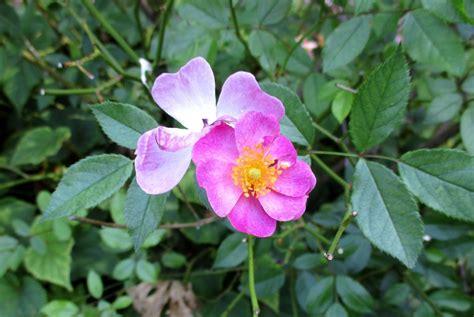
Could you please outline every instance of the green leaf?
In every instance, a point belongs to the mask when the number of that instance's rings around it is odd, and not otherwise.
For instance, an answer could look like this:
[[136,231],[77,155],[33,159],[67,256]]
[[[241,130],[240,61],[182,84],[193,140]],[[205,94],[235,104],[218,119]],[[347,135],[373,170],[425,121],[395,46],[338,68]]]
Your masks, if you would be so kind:
[[140,136],[147,131],[155,128],[158,126],[157,122],[146,112],[132,105],[112,102],[104,102],[104,103],[91,106],[92,111],[100,124],[105,134],[114,142],[120,145],[131,149],[135,149]]
[[299,270],[310,270],[315,268],[319,266],[326,261],[322,254],[306,253],[305,253],[296,258],[293,264],[294,267]]
[[40,127],[27,131],[20,140],[11,158],[11,164],[15,165],[38,164],[45,160],[48,157],[55,155],[60,149],[64,141],[70,138],[71,134],[69,128],[58,128],[53,130],[49,127]]
[[459,112],[461,108],[463,101],[462,96],[456,93],[452,93],[436,97],[431,103],[426,114],[424,122],[428,124],[434,124],[448,121],[454,118]]
[[315,133],[312,123],[312,120],[306,107],[295,93],[289,89],[281,85],[274,83],[262,83],[261,86],[263,90],[279,99],[284,104],[285,108],[285,112],[287,117],[304,137],[308,145],[312,143],[314,139]]
[[334,300],[334,287],[335,279],[331,276],[329,276],[317,281],[310,289],[306,299],[306,311],[312,316],[317,316],[321,315],[333,304]]
[[410,293],[410,287],[406,284],[401,283],[397,283],[397,284],[392,285],[385,293],[382,300],[394,306],[401,305],[407,300]]
[[328,37],[322,52],[323,60],[323,70],[325,73],[335,69],[346,65],[356,58],[363,50],[367,43],[370,35],[370,16],[361,16],[359,17],[354,17],[338,26]]
[[243,2],[243,4],[248,6],[246,9],[248,14],[241,19],[251,25],[272,25],[276,24],[282,20],[287,17],[288,14],[291,7],[292,1],[288,0],[267,0],[265,1]]
[[465,0],[453,0],[454,5],[456,9],[461,16],[464,21],[472,25],[474,25],[474,18],[471,17],[467,12],[466,8],[466,4],[469,4],[473,7],[472,4],[470,4],[472,2],[465,2]]
[[116,299],[115,300],[112,305],[113,305],[114,309],[119,310],[129,307],[133,302],[132,298],[129,296],[121,296]]
[[131,276],[132,275],[135,268],[135,261],[132,259],[128,258],[128,259],[123,260],[118,263],[117,264],[114,269],[112,275],[115,279],[120,280],[125,280]]
[[402,156],[398,166],[403,180],[411,192],[417,196],[424,204],[448,216],[469,221],[474,221],[474,213],[472,207],[474,204],[474,157],[464,152],[455,150],[437,149],[429,150],[425,149],[406,153]]
[[128,190],[125,205],[125,221],[129,229],[135,249],[138,250],[143,244],[146,239],[159,225],[166,206],[166,203],[169,193],[158,195],[148,195],[147,193],[143,192],[134,179]]
[[186,257],[183,255],[179,253],[171,251],[163,253],[162,259],[161,259],[164,266],[169,268],[176,269],[181,267],[185,265],[186,261]]
[[469,153],[474,155],[474,104],[471,104],[464,112],[461,117],[461,121],[460,126],[462,140],[464,145],[466,149]]
[[125,229],[115,228],[102,228],[100,231],[100,235],[102,240],[104,244],[118,252],[122,252],[127,251],[132,248],[132,245],[129,233]]
[[450,0],[421,0],[422,4],[424,8],[428,10],[435,15],[449,22],[457,23],[462,22],[462,17],[458,12],[454,4],[454,1]]
[[356,219],[359,227],[369,241],[377,247],[398,259],[408,267],[413,268],[422,247],[423,227],[416,203],[399,178],[390,170],[381,164],[370,162],[362,159],[357,163],[354,175],[353,190],[351,198],[353,209],[359,213]]
[[[283,287],[285,280],[285,275],[282,267],[276,263],[272,257],[268,255],[264,255],[255,261],[255,289],[258,297],[270,297],[276,293]],[[248,275],[246,272],[241,279],[241,284],[247,286],[248,284]],[[248,294],[248,287],[244,287],[244,291]]]
[[352,104],[354,98],[353,94],[345,91],[340,91],[336,96],[332,103],[332,105],[331,109],[334,116],[338,121],[341,124],[344,120],[349,114],[351,110]]
[[103,155],[91,156],[83,159],[69,167],[51,198],[50,204],[44,214],[43,219],[51,219],[71,215],[80,210],[90,208],[95,206],[115,193],[126,181],[130,177],[133,167],[131,160],[121,155],[111,154],[101,154]]
[[45,306],[41,309],[41,312],[48,317],[75,317],[79,313],[79,309],[73,302],[65,300],[52,300],[54,301],[50,302]]
[[138,278],[144,282],[152,283],[156,282],[158,277],[157,270],[153,264],[143,259],[138,261],[136,268],[136,274]]
[[362,13],[370,11],[373,7],[375,3],[374,0],[355,0],[355,14],[358,15]]
[[418,62],[430,64],[458,76],[462,74],[465,66],[464,59],[464,50],[460,38],[441,20],[422,8],[408,13],[405,17],[403,27],[403,44],[411,58]]
[[325,315],[325,317],[346,317],[348,316],[346,311],[342,305],[338,303],[334,303],[334,304],[330,306]]
[[460,291],[454,289],[450,290],[442,289],[444,290],[439,290],[435,292],[430,295],[431,300],[441,307],[447,309],[459,312],[463,312],[469,310],[473,304],[472,297],[469,296]]
[[266,31],[260,30],[253,30],[250,35],[248,41],[251,54],[258,59],[262,67],[267,71],[271,73],[275,71],[277,62],[276,55],[276,51],[277,39],[270,33]]
[[2,317],[10,317],[37,316],[41,308],[47,301],[47,295],[41,284],[29,277],[23,277],[21,283],[4,278],[5,279],[0,279],[0,310]]
[[74,243],[72,239],[65,241],[58,240],[53,232],[53,226],[52,222],[41,223],[37,222],[32,227],[32,234],[43,241],[46,249],[44,254],[40,254],[31,247],[27,249],[24,262],[26,269],[36,278],[40,280],[45,281],[64,287],[72,292],[72,287],[70,282],[71,262],[71,251]]
[[247,244],[243,242],[245,235],[238,233],[233,233],[224,239],[218,248],[216,258],[213,267],[218,268],[228,268],[237,266],[243,262],[247,258],[248,254],[247,249]]
[[329,102],[323,98],[323,92],[326,82],[327,82],[323,75],[318,73],[313,73],[305,80],[303,88],[303,98],[306,105],[310,113],[316,117],[320,117],[327,110],[329,106]]
[[355,311],[361,313],[368,313],[372,311],[374,304],[373,298],[361,284],[351,278],[347,276],[341,275],[336,276],[336,286],[337,292],[346,306]]
[[403,54],[400,48],[373,72],[368,77],[360,87],[353,103],[350,120],[350,134],[354,143],[359,151],[364,151],[380,143],[387,138],[390,133],[398,126],[405,113],[407,105],[410,84],[409,79],[408,68]]
[[90,270],[88,273],[87,278],[87,287],[89,292],[94,298],[99,299],[102,297],[103,293],[103,285],[102,280],[99,274],[97,274],[94,270]]

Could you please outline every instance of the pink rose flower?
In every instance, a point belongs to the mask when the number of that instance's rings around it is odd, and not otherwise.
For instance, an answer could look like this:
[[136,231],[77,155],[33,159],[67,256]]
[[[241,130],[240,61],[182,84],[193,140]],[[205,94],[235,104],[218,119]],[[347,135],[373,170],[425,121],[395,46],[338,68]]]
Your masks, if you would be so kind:
[[278,121],[274,116],[257,112],[249,112],[235,123],[235,128],[223,122],[215,127],[195,144],[192,154],[193,160],[196,166],[196,175],[199,186],[205,189],[211,206],[219,217],[227,217],[230,222],[238,231],[260,237],[268,237],[274,233],[277,221],[290,221],[300,218],[304,213],[308,196],[316,184],[316,179],[309,165],[302,161],[297,159],[297,153],[292,143],[285,137],[281,135]]
[[151,92],[154,99],[160,108],[183,125],[186,129],[159,127],[148,131],[139,138],[136,151],[135,167],[137,183],[147,194],[160,194],[168,191],[178,184],[189,167],[193,145],[204,135],[210,131],[220,120],[235,121],[248,111],[257,111],[271,114],[279,120],[284,116],[284,107],[278,99],[263,92],[252,74],[245,72],[238,72],[231,75],[224,84],[216,107],[215,86],[214,76],[210,66],[205,59],[198,57],[191,60],[176,73],[163,73],[155,81]]

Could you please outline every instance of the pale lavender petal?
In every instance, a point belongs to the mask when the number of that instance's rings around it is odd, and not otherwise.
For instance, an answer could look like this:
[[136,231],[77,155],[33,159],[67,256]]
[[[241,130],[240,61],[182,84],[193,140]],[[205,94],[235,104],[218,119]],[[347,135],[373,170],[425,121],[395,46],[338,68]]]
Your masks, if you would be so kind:
[[160,194],[169,191],[179,183],[188,168],[191,161],[191,157],[192,147],[186,147],[180,150],[173,152],[165,151],[160,149],[156,141],[156,134],[158,129],[153,129],[143,134],[139,139],[137,144],[135,164],[136,178],[138,183],[142,190],[149,194]]
[[174,152],[193,145],[200,139],[201,133],[199,132],[193,132],[187,129],[171,128],[161,126],[157,128],[157,133],[155,134],[156,140],[159,146],[162,150]]
[[257,237],[269,237],[276,231],[276,220],[268,216],[263,209],[258,200],[252,197],[246,197],[242,195],[228,217],[230,222],[234,228],[241,232],[253,235]]
[[217,160],[210,160],[197,165],[196,176],[199,186],[205,189],[210,204],[216,214],[221,217],[224,217],[228,215],[234,207],[242,194],[242,189],[233,183],[232,172],[233,164]]
[[253,75],[247,72],[238,72],[233,74],[225,81],[218,101],[217,108],[218,117],[226,115],[239,119],[244,113],[251,111],[261,112],[269,115],[273,115],[278,121],[282,118],[285,112],[284,107],[280,100],[262,91],[258,83]]
[[270,192],[258,198],[261,205],[267,214],[272,218],[278,221],[288,221],[298,219],[304,212],[306,208],[306,203],[308,196],[306,195],[298,197],[292,197],[280,194],[271,190]]
[[272,158],[278,160],[278,165],[284,167],[289,167],[296,163],[297,159],[297,153],[293,145],[290,140],[285,137],[280,135],[276,137],[266,137],[264,142],[264,146],[268,148],[268,154],[270,154]]
[[234,129],[223,122],[213,127],[210,132],[203,137],[194,145],[193,152],[193,161],[198,166],[203,162],[211,160],[217,160],[235,164],[239,154],[236,147]]
[[210,124],[216,120],[215,84],[214,77],[211,67],[203,57],[198,57],[191,60],[176,73],[165,73],[160,75],[155,81],[152,90],[152,95],[156,103],[167,113],[178,121],[185,127],[194,131],[199,131],[204,127],[203,120],[207,120]]
[[288,196],[297,197],[307,195],[312,191],[316,184],[316,178],[311,169],[309,165],[302,161],[298,161],[293,165],[281,173],[278,178],[274,185],[274,190],[282,194]]
[[256,144],[261,143],[263,144],[265,137],[277,137],[280,133],[280,129],[278,121],[272,116],[268,116],[258,112],[248,112],[235,124],[235,138],[238,149],[241,153],[244,147],[248,147],[253,148]]

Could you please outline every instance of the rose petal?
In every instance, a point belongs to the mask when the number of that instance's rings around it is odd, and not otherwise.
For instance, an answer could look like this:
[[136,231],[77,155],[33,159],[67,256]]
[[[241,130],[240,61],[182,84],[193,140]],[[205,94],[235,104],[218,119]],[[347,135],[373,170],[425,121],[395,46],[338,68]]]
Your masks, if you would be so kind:
[[306,208],[306,203],[308,196],[306,195],[298,197],[292,197],[280,194],[271,190],[270,192],[265,195],[259,197],[258,199],[265,212],[272,218],[279,221],[288,221],[297,219],[302,216]]
[[218,160],[230,163],[235,163],[239,155],[236,147],[234,129],[226,124],[224,123],[220,123],[211,129],[209,133],[203,137],[194,145],[193,152],[193,161],[198,166],[203,162],[210,160]]
[[280,129],[278,121],[274,117],[265,115],[258,112],[248,112],[235,124],[235,138],[238,150],[242,152],[244,147],[248,147],[252,148],[259,143],[263,143],[265,137],[277,137],[280,133]]
[[193,145],[200,139],[201,133],[195,132],[185,129],[173,128],[169,128],[161,126],[157,128],[157,133],[155,134],[156,140],[159,146],[162,150],[174,152],[179,150]]
[[267,215],[258,201],[258,200],[252,197],[246,197],[242,195],[228,217],[230,222],[234,228],[241,232],[253,235],[259,237],[269,237],[275,232],[276,226],[276,221]]
[[284,107],[280,100],[262,91],[258,83],[253,75],[247,72],[237,72],[229,77],[224,84],[218,101],[217,108],[218,117],[228,115],[237,119],[247,112],[251,111],[255,111],[273,115],[278,121],[284,116]]
[[223,217],[228,215],[236,204],[242,194],[241,188],[235,185],[232,178],[232,172],[233,164],[216,160],[210,160],[197,166],[196,171],[196,176],[199,186],[205,188],[210,205],[218,216]]
[[194,131],[199,131],[204,127],[203,118],[210,123],[214,122],[216,118],[215,85],[214,76],[211,67],[203,57],[198,57],[191,60],[176,73],[165,73],[160,75],[155,81],[152,90],[152,95],[156,103],[167,113],[178,121],[185,127]]
[[290,140],[285,137],[281,135],[277,137],[266,137],[264,141],[264,145],[269,148],[268,152],[273,158],[278,160],[278,165],[281,166],[289,167],[296,163],[297,157],[297,153],[293,145]]
[[302,161],[297,161],[294,165],[283,171],[276,181],[274,185],[275,191],[288,196],[297,197],[309,194],[316,185],[316,178],[311,169],[309,165]]
[[160,149],[156,141],[156,137],[157,129],[153,129],[143,134],[139,139],[137,145],[135,164],[136,178],[138,183],[142,190],[149,194],[159,194],[167,192],[177,185],[184,175],[190,164],[192,147],[186,147],[180,150],[173,152],[165,151]]

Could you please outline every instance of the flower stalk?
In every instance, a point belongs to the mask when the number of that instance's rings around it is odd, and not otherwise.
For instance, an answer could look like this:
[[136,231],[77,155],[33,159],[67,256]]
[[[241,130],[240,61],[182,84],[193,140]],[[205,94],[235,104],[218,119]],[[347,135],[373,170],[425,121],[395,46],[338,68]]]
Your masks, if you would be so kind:
[[255,288],[254,271],[254,266],[253,243],[253,236],[248,234],[248,275],[249,289],[251,300],[253,316],[255,317],[259,315],[260,310],[257,297]]

